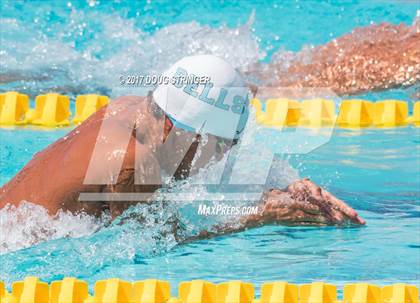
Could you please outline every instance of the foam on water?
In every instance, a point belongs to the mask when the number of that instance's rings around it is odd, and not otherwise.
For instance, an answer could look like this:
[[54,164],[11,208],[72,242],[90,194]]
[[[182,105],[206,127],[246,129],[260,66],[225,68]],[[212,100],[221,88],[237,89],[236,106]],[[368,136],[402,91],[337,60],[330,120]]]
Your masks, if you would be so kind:
[[54,216],[50,216],[44,207],[24,201],[17,207],[8,205],[0,210],[0,244],[0,254],[28,247],[41,242],[64,237],[82,237],[91,234],[99,229],[104,219],[99,219],[83,214],[74,215],[68,212],[60,211]]
[[[152,33],[147,33],[136,27],[134,19],[123,19],[119,15],[97,12],[88,14],[83,11],[73,10],[70,15],[70,21],[56,27],[54,34],[33,28],[33,24],[15,19],[6,18],[0,19],[0,68],[4,71],[2,76],[11,88],[15,87],[33,94],[55,89],[63,93],[69,94],[91,91],[107,93],[113,98],[121,94],[120,85],[120,75],[159,75],[174,62],[185,56],[196,54],[214,54],[224,58],[236,67],[243,67],[259,60],[263,55],[259,50],[257,40],[252,34],[249,23],[232,29],[225,26],[217,28],[199,24],[195,21],[170,25]],[[84,41],[81,47],[77,45],[78,38],[93,34],[94,38]],[[136,89],[137,94],[144,93],[147,89]]]

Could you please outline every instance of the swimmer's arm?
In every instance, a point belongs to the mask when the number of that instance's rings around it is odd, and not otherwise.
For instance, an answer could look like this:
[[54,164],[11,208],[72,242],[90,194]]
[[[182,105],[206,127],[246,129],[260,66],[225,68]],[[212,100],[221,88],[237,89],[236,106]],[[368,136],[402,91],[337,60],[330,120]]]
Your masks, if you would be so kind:
[[410,26],[404,25],[396,25],[385,23],[359,28],[324,45],[308,50],[304,50],[296,54],[275,54],[271,63],[267,65],[255,65],[246,72],[263,84],[269,83],[265,86],[286,87],[316,87],[329,88],[339,95],[354,94],[370,91],[412,86],[420,81],[420,36],[419,21]]
[[253,216],[248,217],[244,220],[247,225],[258,224],[273,224],[278,223],[286,225],[345,225],[349,224],[364,225],[365,221],[359,217],[356,211],[349,206],[343,201],[337,198],[308,179],[304,179],[295,182],[288,186],[285,190],[273,189],[266,193],[262,200],[261,205],[263,210],[260,218]]
[[231,233],[269,224],[292,226],[324,226],[331,225],[342,226],[354,224],[355,225],[364,225],[365,221],[358,216],[357,212],[350,207],[345,203],[307,179],[294,182],[284,190],[273,189],[264,194],[259,206],[260,214],[246,216],[239,219],[238,222],[217,226],[209,231],[203,231],[194,239],[201,238],[207,238],[218,235]]

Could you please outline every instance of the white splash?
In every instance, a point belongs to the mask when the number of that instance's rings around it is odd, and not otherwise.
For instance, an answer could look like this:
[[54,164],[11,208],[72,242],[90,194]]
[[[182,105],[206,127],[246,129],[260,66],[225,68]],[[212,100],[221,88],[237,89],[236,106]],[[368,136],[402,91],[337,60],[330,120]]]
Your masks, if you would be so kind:
[[22,202],[18,207],[7,205],[2,209],[0,209],[0,254],[1,254],[31,246],[40,242],[66,237],[80,237],[92,234],[99,228],[104,220],[95,218],[84,214],[74,215],[68,212],[60,211],[54,216],[50,216],[45,208],[28,202]]
[[[163,28],[151,34],[142,31],[136,27],[134,19],[123,19],[118,14],[90,13],[73,9],[69,22],[54,29],[54,36],[46,33],[38,27],[32,27],[32,24],[14,19],[0,19],[0,68],[6,72],[2,73],[11,89],[17,82],[20,86],[36,93],[48,90],[48,88],[60,88],[60,93],[72,94],[82,91],[103,91],[114,98],[128,90],[121,90],[120,75],[149,75],[160,74],[173,63],[185,56],[196,54],[213,54],[223,57],[235,67],[243,67],[256,62],[265,55],[259,51],[257,40],[253,35],[249,24],[234,28],[223,26],[216,28],[194,22],[174,24]],[[136,94],[144,94],[148,88],[137,89]],[[83,39],[83,47],[76,47],[76,42]],[[84,35],[95,36],[85,40]]]

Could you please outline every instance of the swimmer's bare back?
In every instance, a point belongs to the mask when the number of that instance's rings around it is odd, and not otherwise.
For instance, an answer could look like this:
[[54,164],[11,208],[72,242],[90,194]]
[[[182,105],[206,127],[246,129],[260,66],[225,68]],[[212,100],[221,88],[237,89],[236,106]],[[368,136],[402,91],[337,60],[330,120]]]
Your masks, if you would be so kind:
[[[114,186],[98,185],[85,185],[84,180],[102,123],[106,120],[113,125],[108,126],[107,139],[118,141],[127,130],[134,114],[144,113],[142,122],[148,127],[142,127],[137,131],[142,132],[144,140],[143,144],[156,145],[161,138],[162,126],[161,122],[164,117],[157,117],[149,113],[148,104],[143,97],[124,97],[112,103],[112,112],[105,106],[72,131],[43,150],[39,152],[6,184],[0,190],[0,209],[8,203],[16,206],[22,201],[26,201],[40,205],[46,208],[50,214],[54,214],[60,209],[74,212],[83,211],[89,214],[99,215],[106,207],[113,211],[114,203],[86,202],[78,200],[80,192],[99,192],[116,191],[120,189],[118,183]],[[132,137],[129,142],[119,181],[125,183],[128,172],[133,170],[131,157],[134,157],[135,137]],[[112,151],[103,150],[103,155],[108,156]],[[153,161],[149,158],[145,157],[149,161]]]

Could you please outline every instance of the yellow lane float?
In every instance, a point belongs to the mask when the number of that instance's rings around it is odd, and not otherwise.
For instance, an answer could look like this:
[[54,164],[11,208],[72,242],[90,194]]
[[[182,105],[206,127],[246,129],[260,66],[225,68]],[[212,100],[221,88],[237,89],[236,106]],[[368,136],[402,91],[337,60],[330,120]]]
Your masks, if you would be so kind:
[[218,284],[217,287],[216,298],[217,296],[217,303],[251,303],[254,298],[254,288],[251,283],[247,283],[240,281],[229,281],[231,282],[226,282]]
[[0,298],[5,295],[6,292],[4,282],[0,281]]
[[407,123],[408,113],[408,107],[407,103],[403,101],[393,100],[386,100],[380,101],[375,103],[374,110],[374,122],[375,126],[380,127],[392,127],[404,125]]
[[339,115],[337,119],[337,124],[341,127],[365,127],[373,125],[374,103],[364,100],[341,100]]
[[336,118],[335,113],[335,103],[331,100],[322,99],[318,98],[319,99],[304,100],[301,104],[301,108],[299,122],[300,126],[313,127],[334,126]]
[[[254,97],[250,102],[255,111],[256,122],[262,126],[274,128],[289,127],[308,127],[312,128],[336,126],[346,128],[379,127],[396,127],[410,124],[420,127],[420,101],[414,102],[412,116],[408,117],[408,102],[397,100],[385,100],[374,102],[358,99],[345,99],[340,102],[338,114],[333,100],[318,98],[299,101],[285,98],[272,98],[262,102]],[[91,94],[77,96],[75,102],[75,116],[70,120],[70,97],[53,93],[37,96],[35,100],[35,108],[30,108],[30,101],[27,95],[12,91],[0,94],[0,126],[21,125],[29,124],[50,127],[68,126],[72,123],[79,124],[86,120],[91,115],[110,102],[107,96]]]
[[217,291],[216,289],[216,285],[210,282],[205,281],[201,280],[195,280],[193,281],[185,282],[181,282],[179,286],[178,291],[179,299],[184,303],[207,302],[209,303],[216,302],[216,295]]
[[70,112],[69,108],[70,104],[70,100],[68,96],[61,95],[54,93],[49,93],[49,94],[37,96],[35,102],[35,109],[28,114],[28,119],[32,124],[50,127],[62,126],[66,126],[70,124],[69,118],[70,116]]
[[321,282],[314,282],[311,284],[304,284],[299,287],[299,303],[319,303],[321,302],[326,303],[336,303],[337,297],[337,289],[335,285],[328,284]]
[[416,126],[420,126],[420,102],[416,101],[413,107],[413,115],[408,118],[408,103],[404,101],[394,100],[385,100],[376,102],[372,102],[365,100],[357,99],[341,100],[340,107],[338,115],[335,114],[335,104],[332,100],[320,99],[316,99],[299,101],[282,98],[284,99],[267,99],[264,104],[258,99],[252,99],[251,104],[255,109],[256,120],[257,124],[269,127],[288,126],[319,127],[326,127],[337,126],[345,128],[378,127],[396,127],[406,125],[410,123]]
[[344,293],[343,297],[344,301],[349,303],[366,302],[381,302],[381,288],[377,286],[364,283],[357,283],[355,284],[349,284],[345,285],[343,293]]
[[261,294],[260,303],[298,303],[298,286],[293,284],[289,284],[286,282],[273,282],[271,283],[264,283],[261,288]]
[[41,282],[38,278],[34,277],[28,277],[23,281],[17,281],[12,284],[12,295],[17,302],[34,303],[45,302],[49,302],[49,286],[46,282]]
[[29,108],[29,98],[27,95],[12,91],[6,93],[0,94],[0,125],[18,125],[26,123],[26,114]]
[[50,286],[50,303],[76,302],[83,302],[87,299],[89,295],[88,290],[88,285],[85,281],[81,281],[74,278],[65,278],[61,281],[53,281]]
[[127,302],[131,302],[132,292],[132,287],[131,283],[120,279],[113,278],[113,279],[104,280],[96,281],[94,289],[94,300],[88,302],[105,302],[110,303]]
[[170,298],[170,286],[169,282],[152,279],[141,281],[137,281],[132,284],[132,296],[133,302],[163,302],[161,303],[167,302]]
[[391,302],[400,303],[398,302],[407,303],[419,303],[419,291],[417,287],[400,283],[395,285],[386,286],[382,288],[381,297],[382,302],[386,303]]
[[76,99],[76,113],[73,119],[73,124],[79,124],[87,119],[91,115],[101,108],[103,106],[109,104],[109,99],[107,96],[103,96],[92,94],[87,95],[79,95]]
[[266,101],[265,113],[261,111],[261,104],[258,99],[253,99],[252,104],[257,108],[256,115],[257,122],[266,126],[278,127],[291,126],[296,126],[298,122],[300,114],[300,106],[299,102],[293,100],[287,99],[270,99]]
[[87,282],[73,278],[65,278],[60,281],[54,281],[49,285],[35,277],[28,277],[23,280],[12,283],[11,294],[5,288],[4,283],[0,281],[0,303],[7,303],[154,303],[419,303],[419,292],[416,286],[404,284],[397,284],[381,287],[365,283],[348,284],[344,286],[342,300],[337,299],[337,286],[321,282],[314,282],[310,284],[296,285],[278,281],[268,282],[261,285],[261,297],[255,299],[254,284],[239,281],[233,281],[216,284],[202,280],[197,280],[181,282],[178,289],[178,297],[171,297],[171,291],[169,282],[154,279],[131,282],[115,278],[97,281],[95,284],[93,294],[89,295]]
[[0,94],[0,125],[10,126],[15,125],[22,125],[29,124],[47,127],[58,127],[71,125],[71,122],[78,124],[86,120],[91,115],[102,107],[109,103],[109,97],[92,94],[76,96],[76,114],[70,123],[70,100],[68,96],[52,93],[37,96],[35,99],[35,108],[30,108],[30,101],[28,96],[17,92],[12,91]]
[[417,127],[420,127],[420,101],[416,101],[413,106],[413,114],[412,116],[408,118],[408,122],[413,124]]

